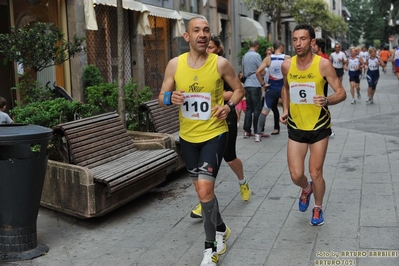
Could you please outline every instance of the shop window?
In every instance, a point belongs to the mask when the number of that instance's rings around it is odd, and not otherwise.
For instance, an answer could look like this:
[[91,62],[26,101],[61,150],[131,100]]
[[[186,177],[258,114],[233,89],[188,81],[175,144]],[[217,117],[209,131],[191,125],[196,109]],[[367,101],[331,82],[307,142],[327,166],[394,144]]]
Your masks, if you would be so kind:
[[170,57],[169,53],[170,49],[170,44],[168,36],[170,36],[169,25],[169,20],[164,18],[149,16],[149,19],[152,31],[152,35],[143,36],[144,61],[145,73],[145,84],[150,87],[154,97],[158,95],[162,84],[165,70]]
[[[116,8],[102,5],[98,5],[96,8],[96,15],[98,27],[98,31],[87,31],[86,37],[88,63],[94,65],[99,69],[102,76],[106,82],[116,82],[118,78],[118,50],[117,43],[118,45],[117,26],[117,12]],[[128,11],[124,9],[124,36],[123,41],[124,53],[123,51],[124,60],[125,83],[129,82],[132,76],[130,40],[129,38]]]

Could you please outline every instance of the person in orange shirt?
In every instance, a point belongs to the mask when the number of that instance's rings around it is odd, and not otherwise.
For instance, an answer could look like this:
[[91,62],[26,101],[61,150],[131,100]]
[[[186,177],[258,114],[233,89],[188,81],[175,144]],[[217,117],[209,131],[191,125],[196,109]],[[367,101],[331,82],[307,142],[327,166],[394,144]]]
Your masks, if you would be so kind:
[[384,63],[384,66],[382,66],[384,74],[385,72],[386,74],[386,65],[390,56],[390,52],[389,52],[387,47],[384,47],[382,51],[380,52],[379,56]]

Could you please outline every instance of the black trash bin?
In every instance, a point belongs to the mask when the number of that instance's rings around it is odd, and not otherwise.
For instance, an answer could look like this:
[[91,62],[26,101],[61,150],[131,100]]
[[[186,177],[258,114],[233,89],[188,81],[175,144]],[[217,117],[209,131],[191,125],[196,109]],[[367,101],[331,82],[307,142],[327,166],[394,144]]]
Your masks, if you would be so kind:
[[34,125],[12,124],[1,124],[0,127],[0,262],[27,260],[43,255],[49,250],[48,245],[37,244],[37,230],[36,225],[48,157],[46,152],[48,143],[52,136],[52,129]]

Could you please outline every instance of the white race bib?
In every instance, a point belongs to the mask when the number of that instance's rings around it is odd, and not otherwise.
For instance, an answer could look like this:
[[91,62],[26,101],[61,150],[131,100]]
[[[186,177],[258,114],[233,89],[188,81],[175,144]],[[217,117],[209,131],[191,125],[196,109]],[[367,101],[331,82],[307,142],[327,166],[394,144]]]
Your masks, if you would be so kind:
[[181,110],[183,117],[193,120],[209,120],[211,117],[211,93],[184,93],[184,101],[181,106]]
[[290,99],[292,103],[297,104],[314,104],[313,99],[313,98],[316,94],[316,89],[315,82],[307,82],[301,83],[295,82],[291,82],[290,85]]

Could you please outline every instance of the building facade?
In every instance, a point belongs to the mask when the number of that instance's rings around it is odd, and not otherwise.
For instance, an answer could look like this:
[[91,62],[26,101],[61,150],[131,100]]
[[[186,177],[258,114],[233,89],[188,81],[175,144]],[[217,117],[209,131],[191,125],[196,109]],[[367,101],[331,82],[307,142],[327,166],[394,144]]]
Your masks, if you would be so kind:
[[[241,69],[237,55],[241,50],[243,41],[248,38],[265,37],[271,42],[276,39],[273,24],[267,15],[248,9],[243,0],[171,0],[167,1],[153,0],[136,1],[132,0],[123,0],[123,35],[124,79],[126,83],[132,78],[140,87],[149,86],[155,99],[159,93],[167,63],[172,58],[186,52],[189,48],[182,35],[185,30],[185,24],[190,19],[197,16],[205,17],[209,22],[212,32],[219,35],[225,47],[225,56],[233,65],[237,72]],[[84,101],[84,93],[82,76],[85,67],[92,64],[98,67],[102,76],[106,82],[116,82],[118,77],[117,28],[117,0],[0,0],[0,9],[1,15],[0,33],[10,33],[10,27],[20,28],[27,23],[33,23],[38,21],[52,23],[61,28],[67,38],[71,39],[75,35],[86,38],[85,44],[86,52],[72,58],[60,66],[48,68],[37,74],[41,84],[56,83],[63,87],[75,100]],[[16,63],[10,63],[0,68],[0,80],[4,86],[0,87],[0,95],[5,96],[10,103],[19,100],[18,93],[11,89],[17,83],[18,77]],[[287,53],[292,55],[291,39],[292,31],[296,24],[288,13],[282,15],[281,34],[281,39],[286,45]],[[332,11],[341,13],[341,0],[325,0],[331,2]]]

